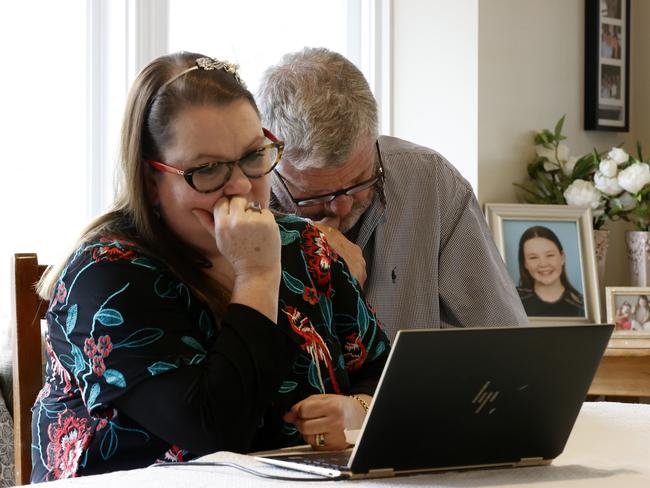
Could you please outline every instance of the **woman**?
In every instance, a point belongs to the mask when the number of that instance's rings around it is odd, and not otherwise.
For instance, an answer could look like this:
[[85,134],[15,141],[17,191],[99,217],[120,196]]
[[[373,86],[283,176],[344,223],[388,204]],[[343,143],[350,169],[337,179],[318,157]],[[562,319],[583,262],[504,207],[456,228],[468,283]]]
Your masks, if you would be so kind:
[[236,66],[190,53],[179,53],[155,59],[137,77],[128,99],[122,134],[122,187],[113,209],[92,223],[83,233],[76,249],[62,265],[48,273],[39,287],[41,295],[49,299],[46,382],[33,408],[33,482],[146,466],[159,460],[183,460],[219,450],[246,452],[298,444],[304,441],[321,450],[346,448],[344,429],[360,428],[387,356],[388,342],[350,273],[316,228],[295,217],[276,217],[267,210],[270,172],[281,157],[282,143],[262,128],[254,99],[238,77]]
[[650,308],[647,296],[643,295],[640,295],[637,300],[637,302],[632,311],[631,318],[631,330],[650,330]]
[[566,257],[561,244],[554,232],[543,226],[533,226],[526,230],[520,238],[518,255],[519,263],[520,282],[517,288],[524,307],[528,316],[584,316],[583,297],[571,284],[567,276],[565,267]]

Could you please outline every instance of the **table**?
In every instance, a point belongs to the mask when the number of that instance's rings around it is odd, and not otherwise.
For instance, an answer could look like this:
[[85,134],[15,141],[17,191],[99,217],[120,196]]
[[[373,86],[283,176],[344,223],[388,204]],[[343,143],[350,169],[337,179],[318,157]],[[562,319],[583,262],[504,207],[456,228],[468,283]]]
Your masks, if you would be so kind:
[[[603,402],[589,402],[584,404],[564,452],[549,466],[511,469],[500,469],[453,472],[357,481],[300,482],[277,481],[260,478],[228,468],[216,467],[154,467],[47,483],[48,488],[71,488],[117,486],[121,488],[172,487],[213,488],[222,486],[252,488],[289,486],[293,487],[322,486],[425,487],[460,487],[497,486],[537,488],[549,487],[594,488],[603,487],[650,488],[650,405]],[[203,458],[211,460],[229,460],[256,467],[261,466],[248,456],[225,452],[221,452]],[[295,473],[270,467],[262,467],[267,471],[290,475]]]
[[650,348],[608,348],[602,359],[589,391],[589,395],[621,396],[632,397],[650,397]]

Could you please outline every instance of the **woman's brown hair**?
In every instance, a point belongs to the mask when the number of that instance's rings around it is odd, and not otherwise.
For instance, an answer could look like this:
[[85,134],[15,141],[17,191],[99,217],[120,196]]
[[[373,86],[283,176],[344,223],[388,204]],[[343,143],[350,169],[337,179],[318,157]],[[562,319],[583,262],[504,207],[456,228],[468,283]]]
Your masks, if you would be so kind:
[[[223,69],[188,69],[197,65],[196,60],[205,56],[196,53],[180,52],[159,57],[146,66],[138,75],[129,93],[122,125],[120,159],[120,177],[117,196],[111,210],[91,222],[82,233],[74,248],[103,236],[122,238],[135,243],[144,253],[163,262],[176,277],[191,287],[196,294],[208,304],[217,317],[221,315],[230,298],[222,287],[201,270],[210,264],[199,251],[183,241],[166,225],[150,202],[146,183],[147,171],[154,171],[144,162],[148,159],[160,160],[163,149],[173,143],[172,122],[178,113],[190,107],[203,106],[224,106],[241,99],[247,100],[257,112],[254,98],[233,72]],[[38,293],[45,299],[50,299],[58,279],[72,253],[63,262],[49,269],[38,285]]]

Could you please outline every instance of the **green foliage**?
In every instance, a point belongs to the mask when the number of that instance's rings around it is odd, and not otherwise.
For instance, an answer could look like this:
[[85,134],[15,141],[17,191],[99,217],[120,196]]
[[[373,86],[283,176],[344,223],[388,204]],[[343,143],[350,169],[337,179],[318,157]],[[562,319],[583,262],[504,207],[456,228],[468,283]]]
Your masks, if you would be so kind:
[[[576,159],[568,157],[568,148],[560,142],[567,139],[562,133],[566,115],[563,115],[556,123],[553,130],[543,129],[534,135],[534,143],[538,148],[535,157],[527,166],[527,180],[521,183],[514,183],[520,200],[527,203],[540,204],[555,204],[566,205],[565,191],[577,180],[583,180],[590,183],[601,199],[599,207],[593,211],[595,229],[601,228],[608,220],[622,219],[634,222],[639,230],[650,230],[650,183],[637,195],[630,195],[625,192],[626,201],[622,200],[623,193],[612,196],[598,190],[595,185],[594,178],[598,172],[601,161],[605,158],[609,158],[608,151],[600,152],[596,149]],[[634,163],[643,161],[642,146],[637,142],[638,159],[631,156],[626,162],[617,164],[617,171],[624,169]],[[637,205],[630,209],[631,196]]]

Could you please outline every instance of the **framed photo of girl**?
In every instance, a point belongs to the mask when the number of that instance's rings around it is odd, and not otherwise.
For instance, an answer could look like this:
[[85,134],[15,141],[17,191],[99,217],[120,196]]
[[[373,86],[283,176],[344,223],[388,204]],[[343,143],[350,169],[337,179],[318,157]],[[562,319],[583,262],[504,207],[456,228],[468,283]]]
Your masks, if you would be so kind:
[[590,208],[560,205],[512,204],[485,204],[486,217],[498,250],[505,261],[506,267],[518,291],[530,322],[537,325],[595,323],[600,323],[600,304],[591,212]]
[[628,348],[650,348],[650,287],[606,287],[606,299],[607,321],[616,325],[611,341],[611,347]]
[[630,0],[586,0],[585,7],[585,98],[584,109],[586,130],[602,130],[626,132],[629,130],[629,103],[630,39]]

